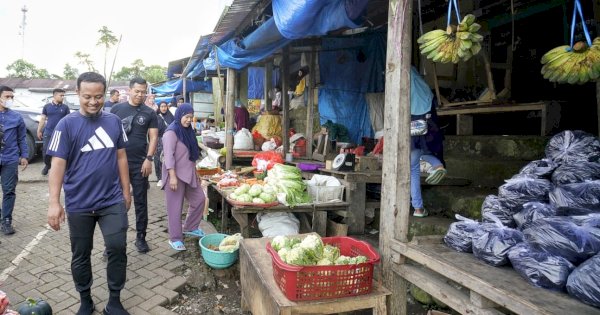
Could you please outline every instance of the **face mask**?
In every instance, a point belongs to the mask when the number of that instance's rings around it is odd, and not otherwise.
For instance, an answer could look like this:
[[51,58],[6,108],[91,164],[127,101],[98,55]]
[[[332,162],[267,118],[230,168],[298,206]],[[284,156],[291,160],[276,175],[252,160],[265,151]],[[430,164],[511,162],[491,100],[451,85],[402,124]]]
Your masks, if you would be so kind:
[[12,99],[9,99],[4,101],[4,105],[2,105],[6,108],[11,108],[13,106],[14,102]]

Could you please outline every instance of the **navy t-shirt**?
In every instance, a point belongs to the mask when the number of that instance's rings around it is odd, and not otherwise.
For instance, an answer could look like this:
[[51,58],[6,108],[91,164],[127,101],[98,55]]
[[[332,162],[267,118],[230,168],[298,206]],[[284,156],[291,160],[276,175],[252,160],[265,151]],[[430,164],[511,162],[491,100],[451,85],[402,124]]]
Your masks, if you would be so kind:
[[47,104],[43,107],[42,114],[47,117],[46,123],[44,129],[44,135],[51,135],[54,129],[60,120],[71,112],[68,106],[64,104],[55,104],[51,102]]
[[149,107],[142,104],[138,106],[132,106],[127,102],[112,105],[111,112],[122,119],[132,116],[131,130],[127,135],[128,140],[126,149],[127,151],[128,162],[131,164],[139,164],[143,163],[147,155],[148,129],[153,128],[158,128],[157,117],[156,112]]
[[84,116],[78,112],[74,112],[63,118],[56,127],[49,144],[46,154],[65,159],[67,163],[63,186],[65,193],[66,212],[88,212],[104,208],[118,203],[124,200],[121,186],[117,161],[117,150],[125,148],[127,140],[120,119],[115,115],[101,111],[100,117],[91,118]]

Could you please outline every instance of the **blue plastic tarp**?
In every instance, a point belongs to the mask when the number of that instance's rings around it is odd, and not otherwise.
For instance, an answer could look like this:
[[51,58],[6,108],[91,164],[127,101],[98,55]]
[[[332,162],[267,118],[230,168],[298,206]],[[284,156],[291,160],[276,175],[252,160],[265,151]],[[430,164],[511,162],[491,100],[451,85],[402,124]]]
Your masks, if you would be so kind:
[[374,134],[371,125],[367,101],[364,93],[346,91],[323,89],[319,89],[319,105],[320,123],[324,124],[327,120],[344,125],[348,130],[349,135],[354,143],[361,143],[363,137],[368,137],[372,138]]
[[[152,87],[152,93],[157,94],[179,94],[183,93],[183,79],[174,79],[166,82],[160,85]],[[199,91],[208,92],[212,92],[212,80],[204,81],[195,81],[187,79],[186,82],[186,92],[201,92]]]
[[356,28],[360,25],[353,19],[357,19],[366,8],[369,0],[273,0],[272,5],[275,22],[280,32],[285,38],[292,39],[298,39],[311,36],[326,35],[328,32],[346,27],[351,28]]
[[265,69],[261,67],[248,67],[248,99],[260,99],[264,98],[264,87]]

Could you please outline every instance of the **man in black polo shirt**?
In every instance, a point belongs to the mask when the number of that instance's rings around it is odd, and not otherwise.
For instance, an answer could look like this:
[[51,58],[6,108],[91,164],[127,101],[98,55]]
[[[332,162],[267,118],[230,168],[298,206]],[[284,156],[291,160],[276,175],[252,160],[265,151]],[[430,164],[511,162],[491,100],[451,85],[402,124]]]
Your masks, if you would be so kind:
[[129,173],[131,184],[133,188],[133,195],[136,217],[136,239],[135,244],[139,253],[147,253],[150,249],[145,239],[148,220],[147,201],[148,177],[152,172],[153,157],[157,148],[158,132],[158,126],[156,113],[150,108],[144,105],[148,86],[147,82],[142,78],[135,78],[130,81],[129,90],[129,101],[113,105],[110,112],[120,117],[128,139],[126,146],[126,150],[129,168]]
[[69,107],[63,103],[65,94],[65,90],[59,88],[53,90],[53,97],[52,101],[45,105],[43,108],[42,114],[38,125],[37,134],[38,139],[43,140],[43,158],[45,165],[42,171],[42,175],[47,175],[51,164],[51,156],[48,156],[46,153],[50,139],[56,126],[61,119],[70,113]]

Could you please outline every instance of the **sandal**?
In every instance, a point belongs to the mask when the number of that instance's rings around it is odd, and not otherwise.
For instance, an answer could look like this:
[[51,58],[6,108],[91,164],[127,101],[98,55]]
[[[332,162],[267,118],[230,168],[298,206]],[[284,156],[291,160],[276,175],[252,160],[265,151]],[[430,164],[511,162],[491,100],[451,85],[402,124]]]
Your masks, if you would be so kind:
[[415,210],[413,213],[413,216],[416,217],[421,217],[419,218],[427,217],[429,213],[428,212],[426,209],[421,209],[423,210],[419,213],[418,214]]
[[183,234],[188,236],[201,238],[201,237],[205,236],[205,233],[199,228],[191,231],[184,231]]
[[170,240],[168,241],[170,245],[174,250],[179,251],[185,251],[186,249],[186,248],[182,241],[172,241]]
[[428,184],[434,185],[439,183],[445,177],[447,172],[445,168],[439,168],[434,170],[433,170],[430,175],[426,178],[425,182]]

